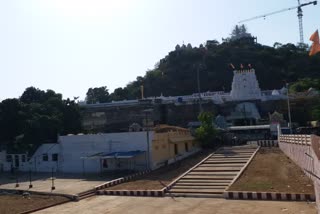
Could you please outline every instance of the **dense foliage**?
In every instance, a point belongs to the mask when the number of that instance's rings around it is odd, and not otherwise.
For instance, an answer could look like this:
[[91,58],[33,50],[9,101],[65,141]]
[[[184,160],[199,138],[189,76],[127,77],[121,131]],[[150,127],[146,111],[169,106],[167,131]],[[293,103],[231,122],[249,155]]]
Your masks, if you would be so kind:
[[0,148],[3,147],[13,152],[26,151],[32,152],[37,146],[43,143],[56,143],[58,134],[77,133],[81,131],[81,119],[79,107],[74,100],[67,99],[63,100],[61,95],[51,90],[43,91],[30,86],[23,93],[19,99],[9,99],[3,100],[0,104]]
[[[290,90],[299,92],[311,88],[320,89],[320,53],[309,58],[307,45],[300,45],[275,43],[273,47],[263,45],[256,42],[256,38],[249,33],[244,25],[235,26],[228,38],[224,39],[222,44],[215,40],[208,40],[205,45],[194,47],[190,44],[181,46],[177,45],[174,50],[158,62],[153,70],[148,70],[144,76],[138,76],[135,81],[130,82],[127,86],[115,89],[113,93],[109,94],[106,87],[94,88],[89,89],[87,95],[87,103],[100,102],[109,102],[114,100],[136,99],[141,97],[140,88],[143,84],[145,97],[152,96],[170,96],[191,94],[197,92],[197,73],[199,70],[200,83],[202,92],[209,91],[230,91],[233,74],[229,64],[233,64],[238,70],[242,64],[245,68],[249,63],[256,71],[257,77],[261,88],[265,90],[269,90],[282,88],[286,82],[290,83]],[[291,82],[296,84],[291,86]]]
[[[290,85],[290,92],[302,92],[306,91],[311,88],[312,88],[320,90],[320,78],[312,78],[314,79],[308,78],[302,78],[304,79],[300,79],[294,83]],[[320,74],[320,71],[319,72]]]
[[110,101],[110,98],[108,90],[106,86],[102,86],[102,87],[89,88],[86,94],[86,101],[88,104],[97,103],[105,103]]

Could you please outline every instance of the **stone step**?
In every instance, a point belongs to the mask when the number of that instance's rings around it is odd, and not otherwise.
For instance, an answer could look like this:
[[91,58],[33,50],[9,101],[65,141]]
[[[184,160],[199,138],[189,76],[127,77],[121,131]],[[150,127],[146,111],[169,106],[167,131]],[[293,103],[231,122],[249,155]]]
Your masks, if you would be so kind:
[[200,166],[192,170],[192,172],[196,171],[197,172],[204,172],[209,171],[207,172],[212,172],[217,171],[215,172],[226,171],[240,171],[242,167],[202,167]]
[[221,183],[199,183],[201,182],[193,183],[179,182],[174,185],[176,186],[223,186],[227,187],[230,183],[229,182]]
[[220,172],[201,172],[201,171],[199,172],[195,171],[195,172],[193,171],[187,174],[190,175],[201,175],[210,176],[208,175],[213,176],[223,176],[221,175],[232,176],[230,175],[234,176],[238,174],[237,172],[222,172],[224,171]]
[[227,158],[239,158],[248,159],[253,155],[216,155],[212,156],[208,159],[215,159],[222,158],[220,159]]
[[170,193],[166,193],[166,196],[173,197],[183,197],[200,198],[223,198],[223,194],[212,194],[196,193],[174,193],[168,192]]
[[257,149],[255,148],[228,148],[230,149],[225,148],[223,149],[221,149],[216,152],[216,153],[219,152],[253,152]]
[[177,189],[211,189],[222,190],[226,189],[227,186],[187,186],[179,185],[175,185],[174,188]]
[[186,175],[179,180],[169,191],[168,196],[175,197],[223,197],[223,193],[225,189],[229,186],[232,181],[252,156],[252,154],[256,151],[256,147],[247,146],[249,147],[238,146],[240,147],[226,147],[217,151],[217,153],[212,154],[209,158]]
[[226,167],[239,167],[241,168],[245,165],[242,163],[223,163],[217,162],[219,163],[211,164],[203,164],[199,165],[202,167],[206,167],[210,168],[215,167],[213,168]]
[[222,156],[220,157],[231,156],[250,156],[253,154],[251,153],[220,153],[218,154],[214,154],[211,156],[209,157],[217,157]]
[[218,154],[252,154],[257,150],[255,149],[253,150],[224,150],[218,151],[215,153],[213,153],[213,155]]
[[230,181],[228,180],[224,180],[220,179],[219,181],[219,179],[211,180],[195,179],[187,179],[183,178],[181,179],[177,182],[186,183],[196,183],[211,184],[215,184],[230,183]]
[[219,158],[249,158],[253,155],[243,155],[235,154],[237,155],[225,154],[226,155],[220,154],[222,155],[214,155],[209,158],[209,159],[216,158],[214,159]]
[[223,160],[229,160],[233,159],[240,160],[248,160],[251,156],[250,157],[246,157],[232,156],[228,156],[224,157],[212,157],[206,160],[208,160],[208,161]]
[[219,151],[215,153],[211,154],[213,155],[220,154],[253,154],[253,153],[255,150],[251,151]]
[[214,162],[225,162],[229,163],[227,162],[238,161],[248,161],[249,158],[235,158],[231,157],[233,158],[212,158],[208,159],[203,163]]
[[229,176],[223,175],[207,175],[209,176],[201,175],[187,175],[183,177],[186,179],[197,179],[212,180],[231,180],[236,176],[228,175]]
[[209,189],[177,189],[174,188],[170,189],[170,192],[173,193],[197,193],[214,194],[223,194],[224,191],[220,189],[221,190]]
[[234,163],[242,163],[244,164],[248,162],[248,160],[218,160],[214,161],[210,160],[211,161],[205,161],[204,164],[216,164],[223,163],[227,164]]
[[243,159],[248,160],[251,156],[244,157],[238,156],[229,156],[217,157],[213,156],[208,159],[206,160],[223,160],[228,159],[226,160],[233,159]]

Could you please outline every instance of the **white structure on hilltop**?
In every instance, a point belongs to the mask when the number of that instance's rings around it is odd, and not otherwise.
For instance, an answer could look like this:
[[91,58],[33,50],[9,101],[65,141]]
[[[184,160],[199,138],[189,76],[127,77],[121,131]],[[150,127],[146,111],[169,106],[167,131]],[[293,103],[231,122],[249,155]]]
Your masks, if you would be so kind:
[[[286,87],[278,90],[266,90],[262,91],[259,86],[259,84],[254,69],[242,69],[240,70],[234,70],[233,73],[234,73],[231,92],[218,91],[212,92],[211,91],[205,92],[201,92],[200,95],[197,93],[190,95],[172,96],[168,96],[150,97],[142,99],[143,101],[146,100],[152,103],[160,103],[167,104],[172,103],[176,105],[187,104],[192,104],[199,101],[200,96],[203,101],[211,101],[216,104],[222,104],[226,102],[240,101],[257,100],[263,101],[278,100],[282,100],[287,98]],[[87,104],[84,102],[79,102],[79,105],[90,108],[91,107],[104,107],[127,106],[134,106],[140,104],[141,100],[124,100],[122,101],[113,101],[110,103],[105,103]]]
[[244,100],[260,100],[262,95],[259,86],[254,69],[250,69],[248,70],[235,70],[234,73],[232,84],[232,89],[230,93],[231,98],[233,101]]

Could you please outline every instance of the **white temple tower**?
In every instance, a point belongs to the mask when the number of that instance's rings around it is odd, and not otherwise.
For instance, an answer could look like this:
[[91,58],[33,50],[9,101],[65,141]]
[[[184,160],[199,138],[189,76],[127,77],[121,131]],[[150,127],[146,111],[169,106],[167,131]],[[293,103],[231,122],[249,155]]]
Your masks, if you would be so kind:
[[232,89],[230,95],[233,101],[234,100],[260,100],[261,98],[261,90],[258,83],[254,69],[245,69],[243,70],[233,70],[234,74],[232,84]]

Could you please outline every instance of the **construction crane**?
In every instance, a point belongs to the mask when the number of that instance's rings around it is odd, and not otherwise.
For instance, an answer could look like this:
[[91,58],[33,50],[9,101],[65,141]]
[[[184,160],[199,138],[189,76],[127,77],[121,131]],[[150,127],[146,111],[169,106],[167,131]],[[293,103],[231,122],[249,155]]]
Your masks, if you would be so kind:
[[313,1],[301,4],[300,5],[300,0],[298,0],[298,6],[296,6],[288,8],[273,12],[258,16],[257,16],[247,19],[237,22],[240,23],[247,22],[253,20],[261,18],[265,18],[268,16],[284,12],[295,9],[297,9],[298,18],[299,22],[299,27],[300,39],[300,43],[302,44],[304,43],[303,32],[303,25],[302,18],[303,16],[302,7],[310,5],[317,5],[317,1]]

